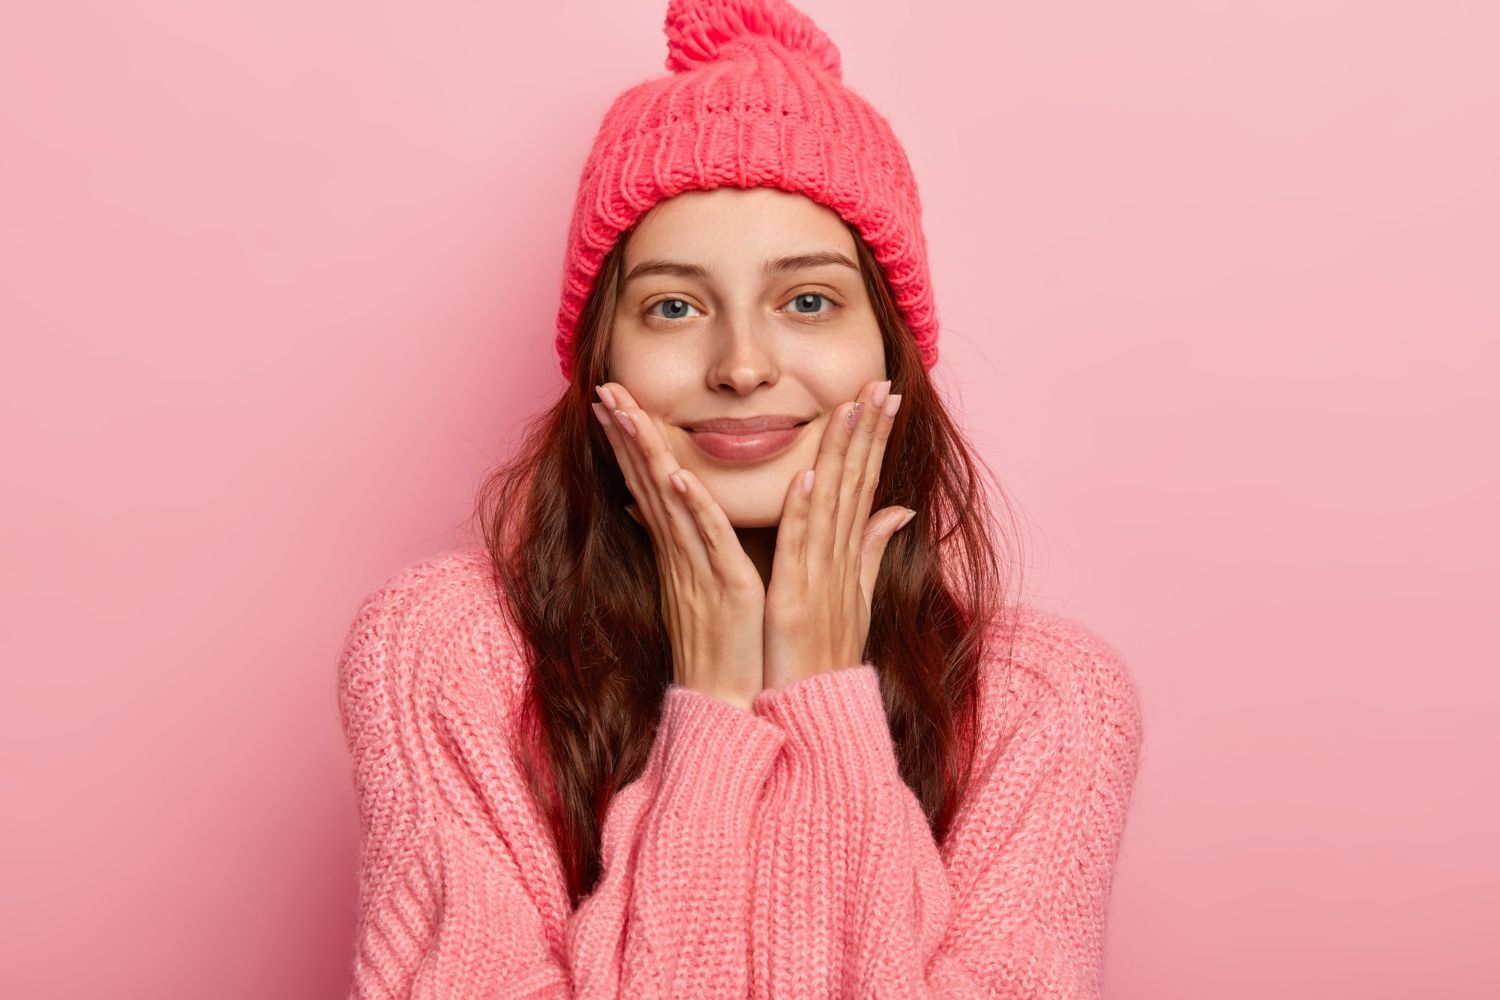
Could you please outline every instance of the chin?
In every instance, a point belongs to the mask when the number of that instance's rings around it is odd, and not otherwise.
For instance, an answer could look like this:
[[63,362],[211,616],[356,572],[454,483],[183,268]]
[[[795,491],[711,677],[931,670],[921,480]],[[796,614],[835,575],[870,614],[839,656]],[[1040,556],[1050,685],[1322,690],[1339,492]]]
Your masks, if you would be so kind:
[[737,511],[726,511],[726,515],[732,527],[737,529],[766,528],[777,527],[780,521],[781,509],[777,508],[753,512],[747,515],[742,515]]
[[[764,497],[746,497],[741,495],[734,501],[719,500],[720,504],[731,526],[738,529],[749,528],[776,527],[780,521],[782,510],[782,497],[773,497],[768,494]],[[712,483],[707,485],[710,491],[719,496]]]
[[[779,525],[786,495],[785,484],[781,483],[778,473],[752,477],[719,475],[694,469],[700,480],[719,503],[729,523],[736,529],[775,527]],[[795,473],[795,468],[790,466],[786,476],[788,482]]]

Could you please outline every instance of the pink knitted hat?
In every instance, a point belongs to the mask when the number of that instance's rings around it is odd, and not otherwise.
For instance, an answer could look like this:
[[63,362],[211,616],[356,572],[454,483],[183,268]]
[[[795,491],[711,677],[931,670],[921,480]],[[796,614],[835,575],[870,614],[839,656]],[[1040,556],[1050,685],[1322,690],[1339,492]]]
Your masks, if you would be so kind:
[[937,361],[937,323],[915,179],[904,151],[886,120],[865,100],[843,84],[839,49],[809,18],[784,0],[670,0],[665,20],[670,74],[635,85],[616,98],[604,119],[583,170],[567,242],[556,345],[564,378],[571,378],[571,347],[579,318],[603,259],[621,235],[657,202],[692,189],[773,187],[804,195],[834,211],[856,228],[881,264],[928,369]]

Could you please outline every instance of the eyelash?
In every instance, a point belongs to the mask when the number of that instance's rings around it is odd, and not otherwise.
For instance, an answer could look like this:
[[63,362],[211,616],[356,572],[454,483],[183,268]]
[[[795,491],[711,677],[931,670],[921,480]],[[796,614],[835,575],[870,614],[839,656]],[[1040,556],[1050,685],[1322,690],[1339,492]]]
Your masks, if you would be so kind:
[[[824,320],[841,306],[830,297],[822,293],[804,292],[792,296],[789,302],[805,297],[813,297],[821,299],[828,304],[831,308],[812,313],[797,312],[796,315],[818,321]],[[651,316],[653,311],[658,306],[668,302],[680,302],[691,305],[679,297],[667,297],[656,301],[646,307],[646,313]],[[681,317],[669,318],[657,314],[652,317],[670,323],[679,322],[692,317]]]

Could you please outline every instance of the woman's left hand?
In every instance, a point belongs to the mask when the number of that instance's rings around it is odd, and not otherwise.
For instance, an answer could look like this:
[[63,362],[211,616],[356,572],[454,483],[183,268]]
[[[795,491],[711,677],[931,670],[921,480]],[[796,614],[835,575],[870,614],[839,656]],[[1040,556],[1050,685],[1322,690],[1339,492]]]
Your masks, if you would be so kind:
[[886,445],[901,396],[888,394],[889,381],[867,383],[856,401],[839,405],[827,422],[814,468],[810,493],[804,488],[805,471],[795,476],[784,501],[765,604],[763,688],[769,691],[815,675],[861,664],[868,632],[871,599],[884,552],[890,539],[914,514],[901,506],[885,507],[872,517],[869,513]]

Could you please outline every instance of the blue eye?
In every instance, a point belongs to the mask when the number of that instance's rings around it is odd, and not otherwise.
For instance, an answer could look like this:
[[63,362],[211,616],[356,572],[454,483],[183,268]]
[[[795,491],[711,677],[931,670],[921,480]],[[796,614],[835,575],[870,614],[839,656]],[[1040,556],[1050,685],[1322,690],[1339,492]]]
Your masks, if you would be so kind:
[[[805,303],[809,300],[821,300],[828,303],[831,307],[834,305],[831,299],[818,293],[804,293],[793,298],[792,303]],[[805,312],[794,309],[794,312],[803,315],[820,315],[833,310],[820,310],[812,312]]]
[[838,304],[831,298],[818,292],[802,292],[802,294],[792,298],[793,303],[804,303],[808,300],[822,300],[828,303],[828,309],[820,309],[815,312],[804,312],[798,309],[791,310],[799,316],[816,316],[816,318],[826,318],[834,309],[838,309]]
[[674,304],[679,307],[694,308],[682,299],[672,298],[664,299],[652,304],[648,309],[648,313],[652,314],[665,319],[682,319],[687,317],[674,309],[670,315],[664,315],[654,312],[658,306],[669,304]]

